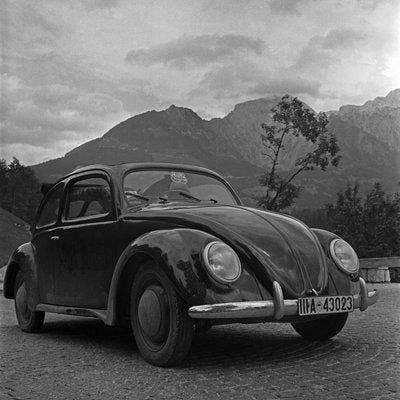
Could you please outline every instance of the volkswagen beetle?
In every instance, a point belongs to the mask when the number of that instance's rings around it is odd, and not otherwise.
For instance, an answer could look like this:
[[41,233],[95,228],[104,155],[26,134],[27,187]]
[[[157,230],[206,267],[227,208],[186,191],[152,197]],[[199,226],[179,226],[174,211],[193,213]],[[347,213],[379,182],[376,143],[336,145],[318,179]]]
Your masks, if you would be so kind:
[[307,340],[328,340],[342,330],[350,312],[357,309],[364,311],[377,300],[377,291],[368,291],[365,281],[359,276],[359,260],[351,246],[333,233],[308,227],[296,219],[282,214],[244,207],[236,193],[221,176],[205,168],[161,163],[138,163],[112,166],[96,165],[80,168],[48,187],[32,227],[32,240],[15,250],[8,263],[4,283],[4,297],[14,300],[18,324],[24,332],[40,332],[46,312],[100,318],[107,326],[130,323],[139,351],[147,362],[161,366],[169,366],[179,364],[188,353],[195,329],[206,330],[213,325],[232,323],[287,322]]

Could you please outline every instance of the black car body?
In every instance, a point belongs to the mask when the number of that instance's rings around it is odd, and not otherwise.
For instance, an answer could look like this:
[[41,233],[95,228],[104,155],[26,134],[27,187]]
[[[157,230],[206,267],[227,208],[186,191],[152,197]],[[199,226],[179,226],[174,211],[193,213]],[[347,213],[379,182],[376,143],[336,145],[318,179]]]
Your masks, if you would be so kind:
[[337,334],[343,327],[350,312],[358,308],[363,311],[377,300],[377,291],[368,292],[365,281],[359,277],[357,256],[348,244],[330,232],[309,228],[301,222],[286,215],[245,207],[228,183],[216,173],[200,167],[157,163],[138,163],[113,166],[95,165],[78,169],[52,185],[42,202],[32,232],[32,240],[16,249],[9,261],[4,282],[5,298],[14,299],[18,321],[23,330],[31,332],[40,330],[46,312],[98,317],[110,326],[130,321],[138,347],[145,359],[151,363],[164,366],[173,365],[182,361],[189,349],[194,329],[208,329],[212,324],[288,321],[301,335],[310,340],[326,340]]

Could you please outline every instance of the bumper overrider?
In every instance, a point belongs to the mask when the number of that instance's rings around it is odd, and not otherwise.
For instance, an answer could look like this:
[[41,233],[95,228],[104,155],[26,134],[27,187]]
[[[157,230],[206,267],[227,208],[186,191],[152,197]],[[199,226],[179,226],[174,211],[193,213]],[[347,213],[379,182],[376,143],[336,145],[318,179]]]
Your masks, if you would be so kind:
[[[284,300],[282,289],[278,281],[273,281],[273,300],[238,302],[213,304],[209,304],[190,307],[188,312],[189,316],[195,319],[218,319],[263,318],[272,318],[279,320],[286,316],[299,316],[298,305],[298,300]],[[364,312],[368,307],[376,302],[378,298],[378,292],[375,290],[369,292],[364,278],[359,278],[360,284],[360,293],[354,296],[354,308]]]

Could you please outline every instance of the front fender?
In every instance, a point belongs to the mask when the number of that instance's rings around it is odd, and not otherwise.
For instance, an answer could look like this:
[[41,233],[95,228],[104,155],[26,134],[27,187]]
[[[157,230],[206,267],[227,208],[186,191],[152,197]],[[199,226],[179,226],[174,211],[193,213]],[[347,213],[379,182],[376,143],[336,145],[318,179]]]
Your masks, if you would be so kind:
[[173,229],[154,231],[143,235],[128,245],[120,256],[113,274],[108,301],[107,324],[114,325],[116,320],[116,309],[118,288],[125,268],[137,268],[139,265],[132,265],[129,261],[137,255],[145,255],[155,261],[163,268],[179,294],[189,306],[204,304],[210,304],[240,301],[260,300],[262,298],[255,279],[252,273],[242,265],[242,275],[236,282],[230,285],[219,284],[211,279],[203,265],[201,257],[202,251],[209,242],[221,239],[204,232],[193,229]]
[[360,292],[359,275],[353,276],[346,274],[337,267],[330,253],[330,243],[335,239],[341,239],[338,235],[328,231],[320,229],[312,229],[312,230],[319,240],[321,245],[323,248],[327,261],[329,277],[328,291],[330,295],[339,294],[337,295],[353,294],[357,294]]
[[34,253],[32,244],[29,242],[18,247],[11,256],[8,262],[5,275],[3,287],[4,297],[10,299],[14,299],[15,281],[16,276],[19,270],[23,273],[27,292],[28,299],[27,299],[29,308],[34,310],[39,301],[37,270],[36,264],[34,260]]

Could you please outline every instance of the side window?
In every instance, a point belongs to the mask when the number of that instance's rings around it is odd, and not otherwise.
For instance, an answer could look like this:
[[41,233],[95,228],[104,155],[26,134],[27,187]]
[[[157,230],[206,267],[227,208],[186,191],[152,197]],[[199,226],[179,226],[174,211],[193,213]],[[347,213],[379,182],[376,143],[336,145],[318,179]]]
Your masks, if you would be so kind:
[[70,188],[67,202],[66,213],[66,219],[69,220],[94,216],[98,216],[107,215],[111,210],[111,193],[109,183],[103,178],[97,177],[95,178],[88,178],[75,181]]
[[50,225],[55,224],[57,221],[60,204],[63,192],[63,185],[59,185],[49,196],[46,201],[43,207],[39,216],[38,221],[35,228],[39,228]]

